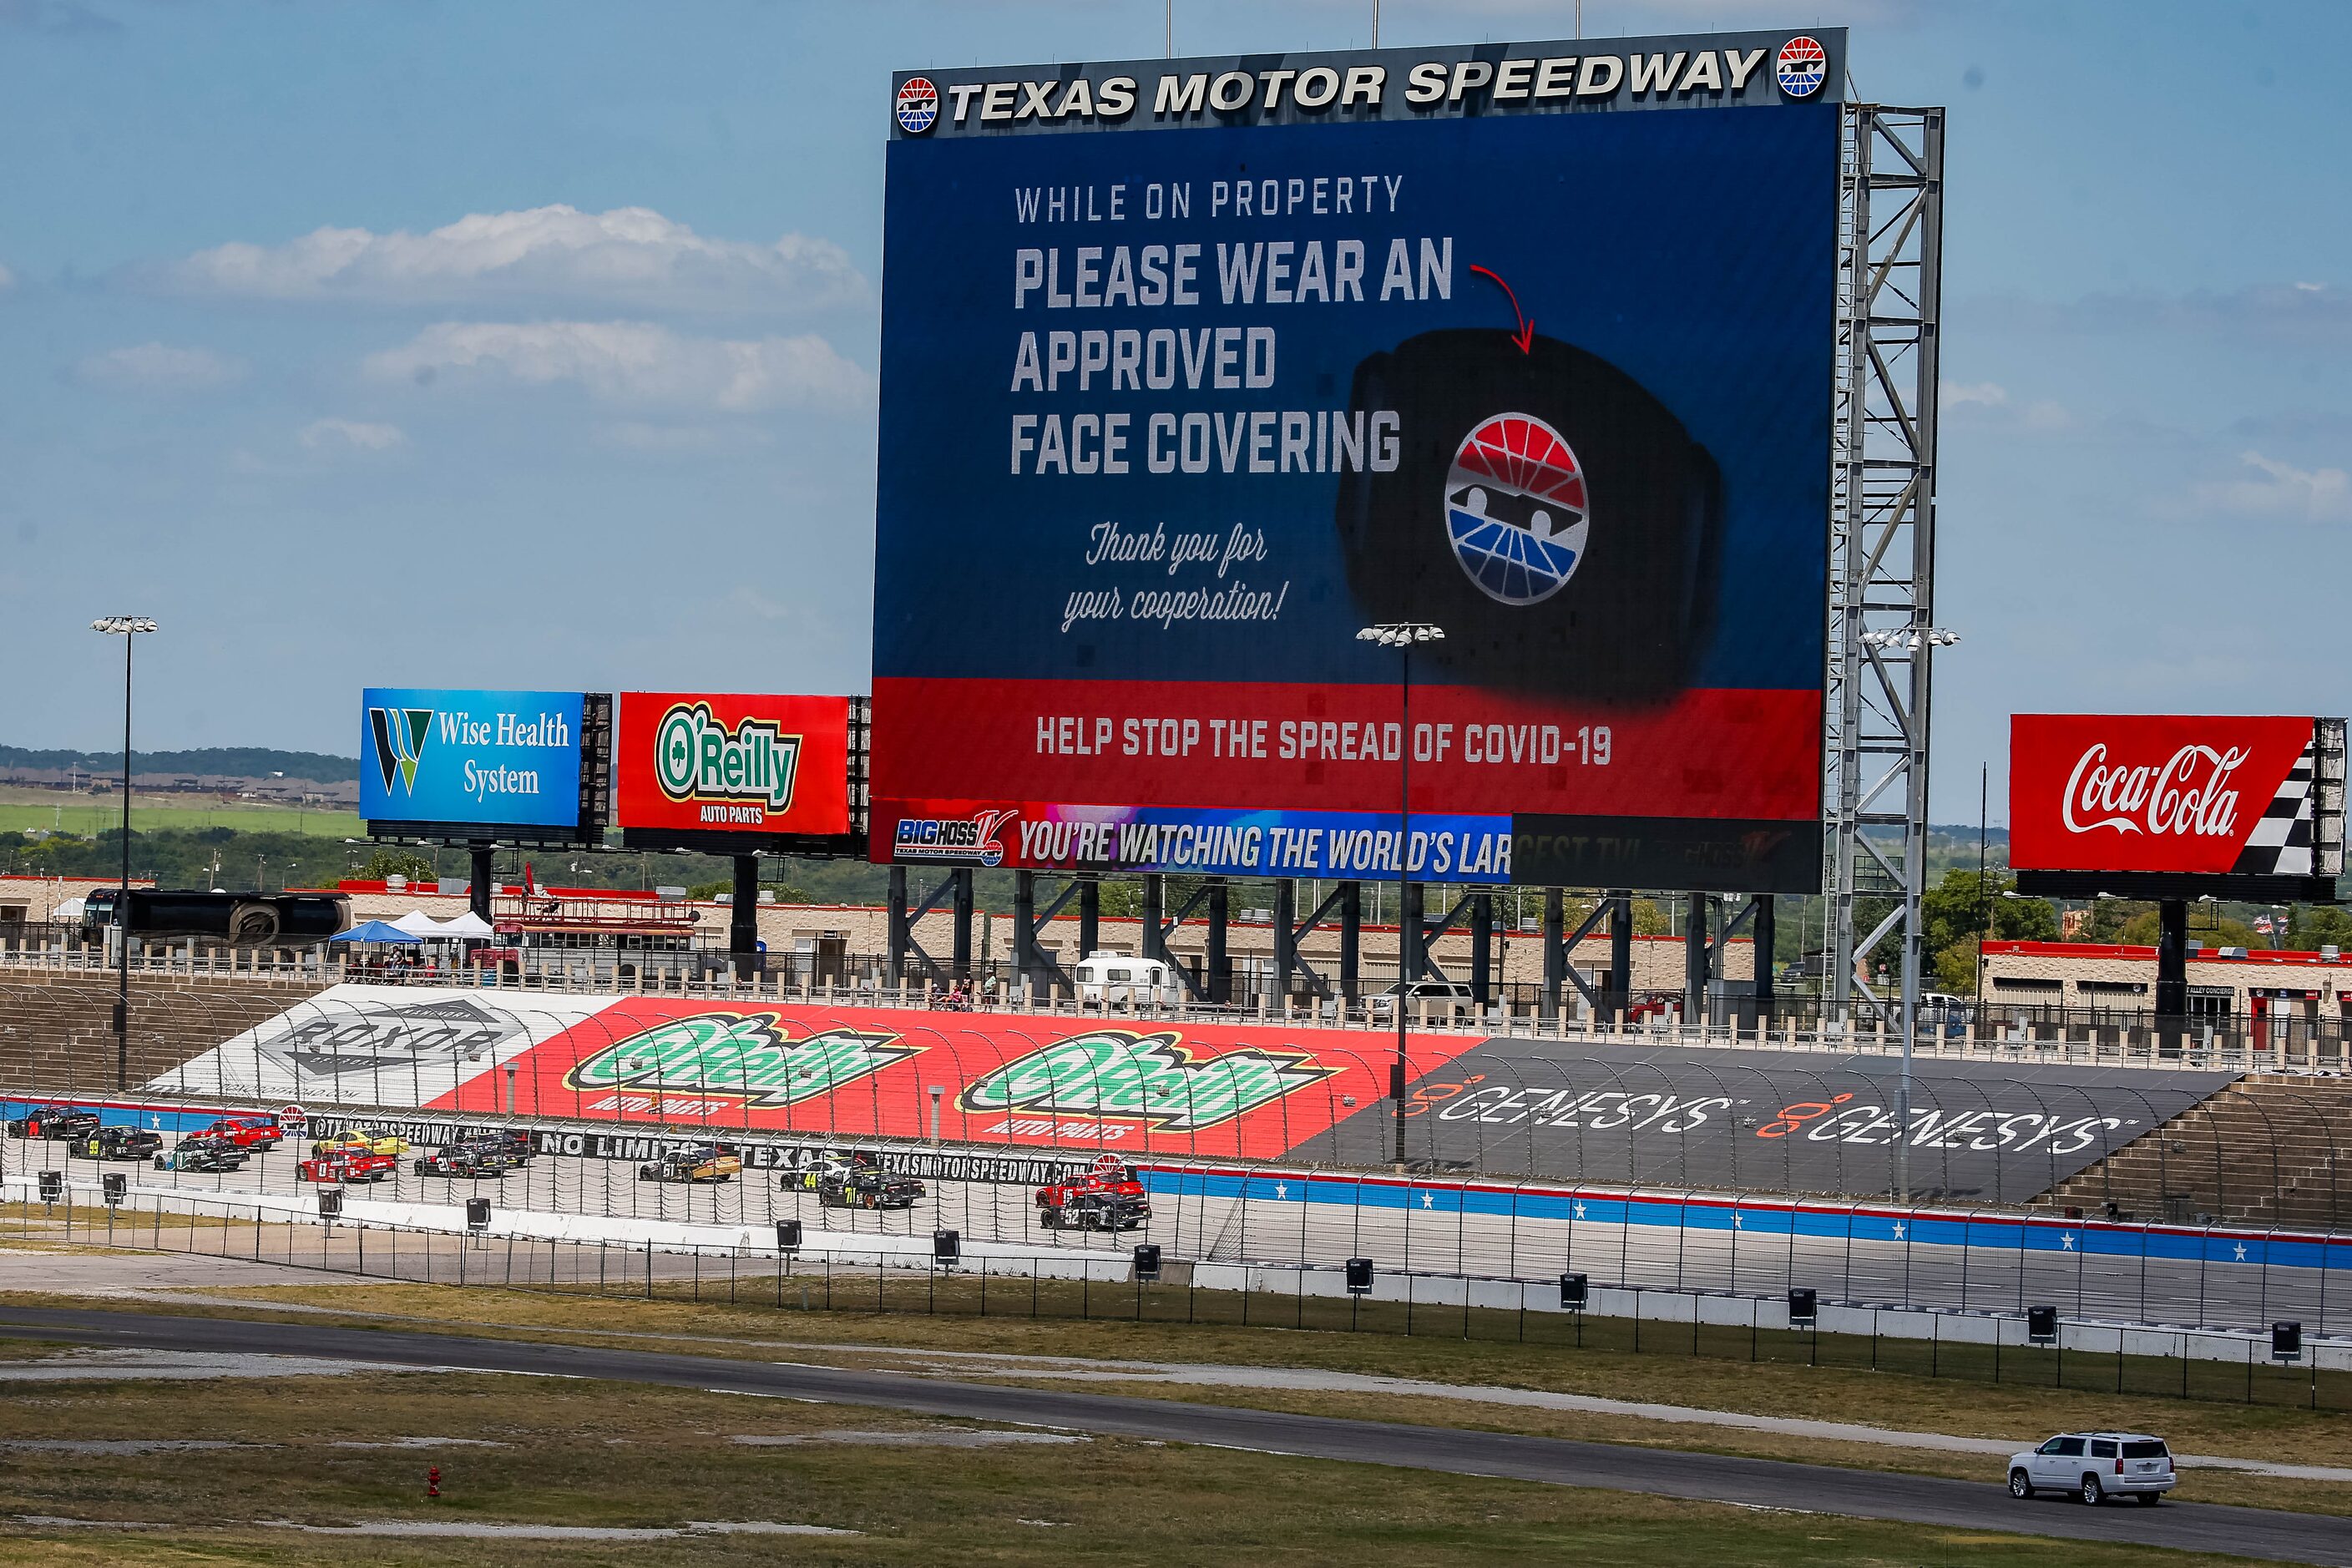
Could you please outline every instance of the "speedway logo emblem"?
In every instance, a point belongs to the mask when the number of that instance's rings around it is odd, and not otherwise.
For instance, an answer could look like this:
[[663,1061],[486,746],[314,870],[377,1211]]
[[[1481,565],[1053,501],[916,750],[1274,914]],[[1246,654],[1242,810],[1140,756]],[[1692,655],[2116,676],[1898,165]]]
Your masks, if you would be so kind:
[[415,776],[435,714],[433,710],[372,707],[367,710],[373,752],[384,790],[391,793],[396,777],[405,791],[414,794]]
[[1100,1030],[1066,1038],[1015,1060],[966,1087],[958,1101],[966,1111],[1043,1111],[1136,1119],[1171,1133],[1193,1131],[1228,1121],[1335,1075],[1302,1051],[1251,1047],[1198,1059],[1172,1030],[1143,1035],[1122,1030]]
[[703,820],[710,823],[763,822],[767,815],[785,813],[791,805],[804,737],[784,734],[776,721],[745,717],[731,733],[706,702],[675,704],[664,715],[656,732],[656,778],[664,795],[674,803],[704,805]]
[[1800,36],[1787,41],[1779,51],[1775,62],[1776,79],[1782,92],[1791,98],[1809,98],[1819,90],[1826,78],[1827,66],[1825,50],[1817,40],[1808,36]]
[[255,1035],[253,1050],[295,1071],[297,1079],[379,1073],[387,1068],[406,1073],[427,1062],[446,1064],[460,1058],[489,1058],[500,1046],[526,1033],[521,1020],[463,998],[409,1005],[357,1007],[340,1005],[305,1004],[280,1019],[278,1030]]
[[929,131],[938,117],[940,98],[937,89],[929,79],[919,76],[910,79],[901,85],[896,96],[895,115],[899,126],[909,134],[918,134]]
[[1537,604],[1564,587],[1583,557],[1590,520],[1584,476],[1573,451],[1551,426],[1530,416],[1513,413],[1491,416],[1461,441],[1444,482],[1444,514],[1450,543],[1463,572],[1491,599],[1514,607]]
[[782,1032],[776,1012],[698,1014],[670,1020],[629,1036],[581,1060],[564,1076],[563,1086],[580,1091],[646,1087],[736,1097],[750,1108],[782,1108],[821,1097],[919,1054],[922,1047],[901,1045],[895,1035],[833,1028],[793,1040]]

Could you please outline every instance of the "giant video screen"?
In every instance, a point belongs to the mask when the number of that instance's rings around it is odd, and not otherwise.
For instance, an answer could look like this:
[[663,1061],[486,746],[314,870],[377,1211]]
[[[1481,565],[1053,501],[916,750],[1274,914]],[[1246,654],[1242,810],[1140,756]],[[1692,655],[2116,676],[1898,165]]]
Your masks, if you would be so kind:
[[[891,83],[881,374],[871,850],[876,860],[1247,876],[1394,877],[1399,857],[1434,880],[1795,890],[1817,885],[1843,34],[1826,31],[903,73]],[[1409,622],[1443,631],[1405,656],[1359,633]],[[1411,838],[1397,834],[1409,751]]]

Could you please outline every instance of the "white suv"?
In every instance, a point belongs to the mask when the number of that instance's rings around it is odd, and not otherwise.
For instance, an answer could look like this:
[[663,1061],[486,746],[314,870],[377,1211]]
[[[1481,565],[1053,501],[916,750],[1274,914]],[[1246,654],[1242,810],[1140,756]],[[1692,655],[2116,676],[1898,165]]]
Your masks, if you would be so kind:
[[2012,1498],[2028,1499],[2040,1489],[2068,1492],[2084,1503],[2095,1506],[2110,1495],[2131,1496],[2143,1505],[2154,1505],[2177,1484],[2172,1458],[2163,1439],[2144,1434],[2094,1432],[2057,1435],[2034,1449],[2015,1453],[2009,1461],[2008,1488]]

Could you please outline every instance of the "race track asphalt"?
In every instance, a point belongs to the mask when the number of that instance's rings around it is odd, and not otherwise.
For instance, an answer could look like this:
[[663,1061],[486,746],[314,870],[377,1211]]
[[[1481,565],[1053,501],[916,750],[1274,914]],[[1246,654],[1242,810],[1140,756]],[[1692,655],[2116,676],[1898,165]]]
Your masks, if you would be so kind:
[[1998,1485],[1687,1452],[1068,1392],[965,1384],[895,1373],[312,1324],[128,1312],[0,1307],[0,1337],[158,1349],[306,1355],[387,1364],[592,1378],[797,1398],[1304,1457],[1917,1523],[1932,1526],[2151,1546],[2352,1568],[2352,1520],[2202,1504],[2113,1505],[2095,1510],[2048,1499],[2019,1504]]

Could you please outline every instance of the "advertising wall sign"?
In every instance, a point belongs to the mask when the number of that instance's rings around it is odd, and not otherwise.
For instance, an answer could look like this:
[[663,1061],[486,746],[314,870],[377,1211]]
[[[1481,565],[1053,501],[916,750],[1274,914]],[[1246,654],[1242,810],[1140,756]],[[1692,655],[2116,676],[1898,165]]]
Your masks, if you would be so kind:
[[[2011,757],[2011,865],[2020,871],[2237,879],[2247,892],[2260,894],[2250,879],[2284,884],[2333,882],[2342,867],[2344,769],[2343,721],[2273,716],[2019,714],[2012,717]],[[2162,892],[2137,881],[2087,890]],[[2334,896],[2290,890],[2283,896]]]
[[[1717,869],[1711,889],[1806,888],[1817,880],[1843,33],[1824,31],[1435,49],[904,74],[874,110],[888,135],[875,650],[874,858],[1123,871],[1341,876],[1409,856],[1426,874],[1458,881],[1543,881],[1598,853]],[[1356,636],[1368,624],[1429,621],[1446,635],[1414,650],[1410,723],[1400,702],[1400,656]],[[1415,840],[1398,844],[1399,773],[1411,757]]]
[[583,763],[601,756],[601,725],[610,700],[577,692],[509,691],[433,689],[367,689],[362,695],[360,816],[373,825],[453,825],[460,827],[582,829],[602,824],[604,793],[594,766]]
[[850,699],[841,697],[631,692],[623,694],[617,729],[614,819],[625,831],[732,836],[838,836],[850,832],[849,769]]

